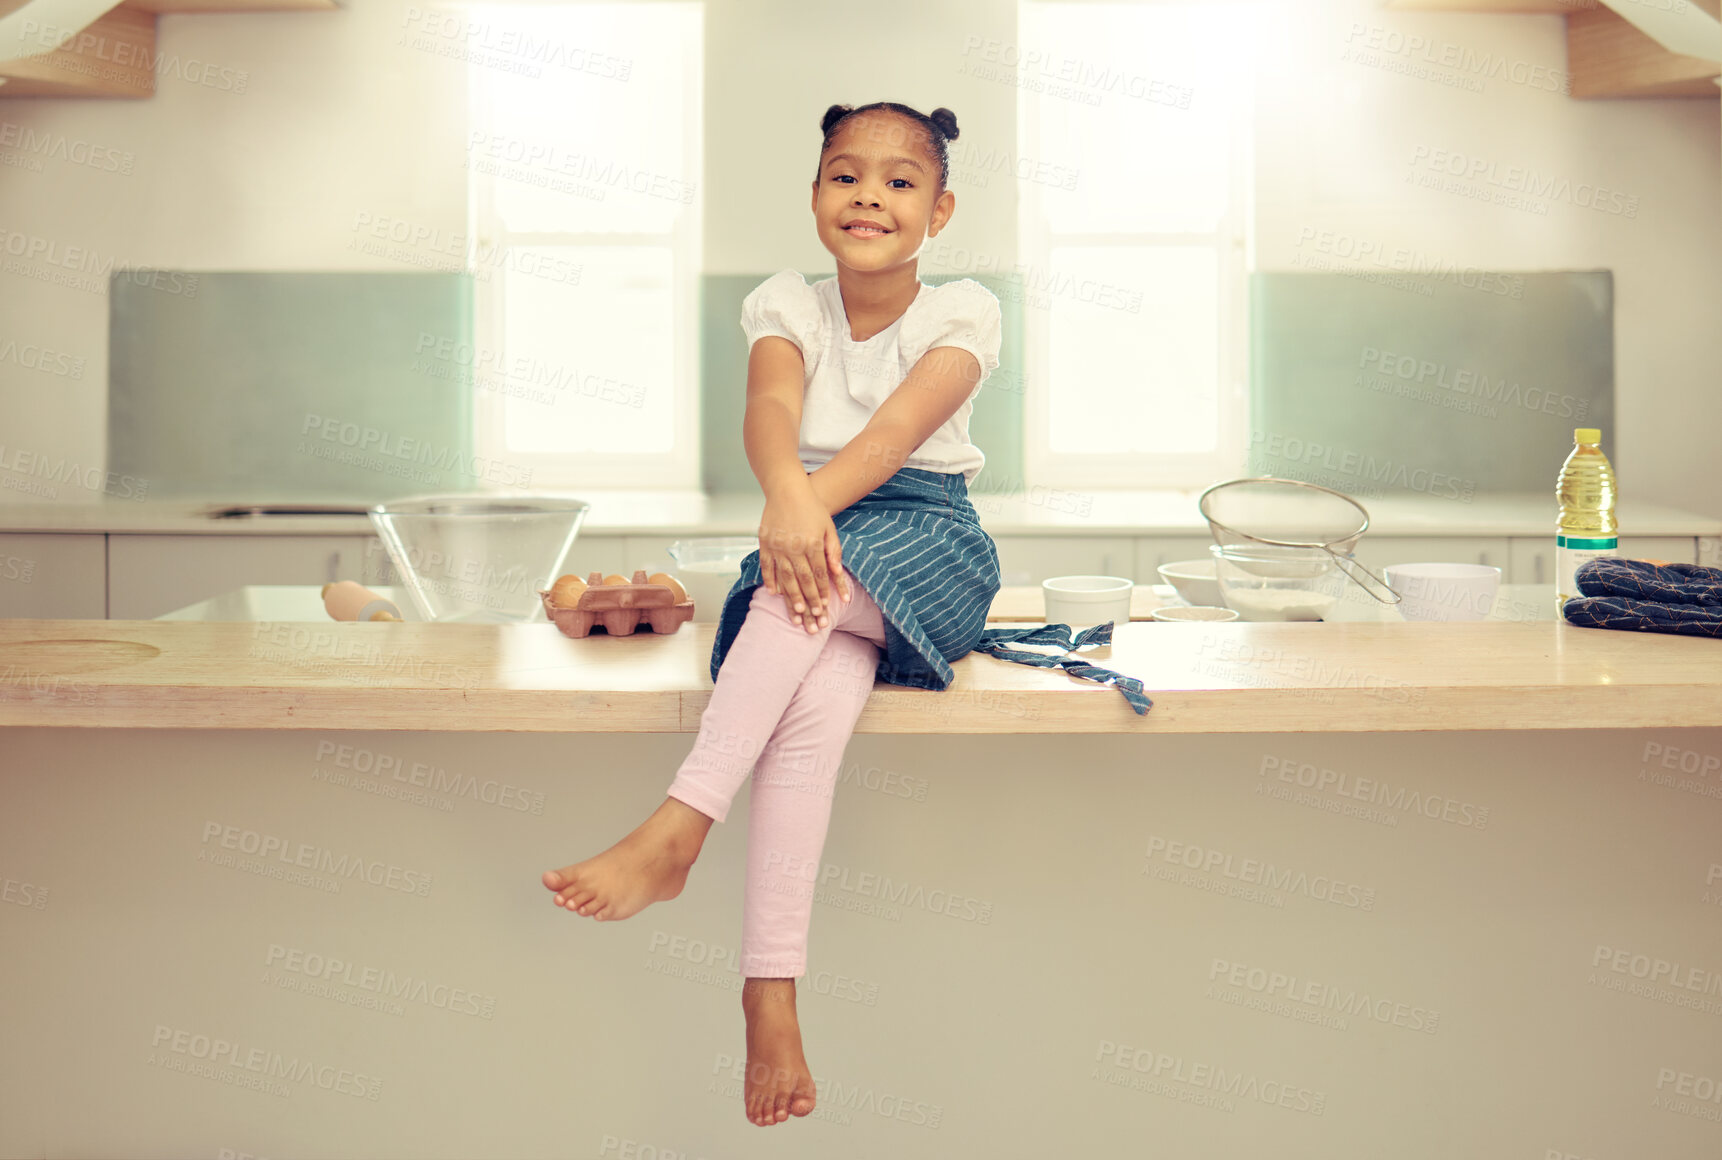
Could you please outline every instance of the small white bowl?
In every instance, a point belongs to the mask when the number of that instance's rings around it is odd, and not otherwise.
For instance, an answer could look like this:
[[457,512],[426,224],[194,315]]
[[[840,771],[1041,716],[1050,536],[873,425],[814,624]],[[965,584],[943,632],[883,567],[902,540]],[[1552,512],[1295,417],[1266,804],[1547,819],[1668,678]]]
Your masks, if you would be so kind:
[[1388,585],[1401,595],[1399,609],[1405,620],[1450,621],[1472,621],[1486,619],[1492,611],[1503,573],[1500,567],[1478,564],[1435,563],[1390,565],[1383,570]]
[[1129,621],[1134,582],[1130,578],[1090,575],[1070,575],[1045,579],[1042,584],[1047,623],[1065,623],[1073,627],[1090,626],[1110,621],[1120,625]]
[[1216,560],[1210,559],[1178,561],[1158,566],[1157,571],[1164,581],[1169,584],[1190,604],[1196,606],[1220,606],[1224,603],[1216,574]]
[[1187,607],[1181,606],[1169,606],[1153,610],[1151,615],[1153,620],[1165,622],[1221,622],[1238,620],[1239,614],[1234,610],[1220,607],[1195,605]]

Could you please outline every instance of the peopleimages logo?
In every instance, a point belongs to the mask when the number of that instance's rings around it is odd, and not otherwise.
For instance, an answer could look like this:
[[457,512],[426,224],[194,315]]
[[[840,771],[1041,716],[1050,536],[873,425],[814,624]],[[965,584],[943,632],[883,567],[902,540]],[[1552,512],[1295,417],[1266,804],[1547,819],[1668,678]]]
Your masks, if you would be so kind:
[[1722,1123],[1722,1082],[1712,1076],[1690,1072],[1674,1067],[1658,1067],[1654,1094],[1651,1100],[1652,1108],[1695,1118],[1713,1123]]
[[1722,1016],[1722,972],[1598,944],[1586,984],[1607,991],[1650,1001],[1700,1015]]
[[402,976],[386,969],[354,963],[339,957],[271,943],[266,953],[264,966],[322,983],[349,987],[391,999],[403,1000],[450,1012],[492,1019],[497,997],[408,975]]
[[1156,859],[1208,874],[1291,894],[1301,894],[1309,898],[1345,907],[1371,911],[1375,901],[1375,889],[1321,875],[1311,875],[1302,870],[1282,867],[1252,858],[1240,858],[1228,852],[1153,835],[1149,839],[1146,856],[1150,863]]
[[1722,972],[1598,944],[1595,949],[1592,965],[1619,975],[1710,996],[1722,996]]
[[1299,230],[1292,265],[1349,274],[1384,272],[1406,275],[1422,281],[1407,287],[1429,292],[1428,281],[1444,281],[1461,288],[1517,299],[1523,298],[1524,280],[1522,275],[1486,271],[1398,245],[1390,245],[1379,240],[1303,225]]
[[1278,1080],[1264,1080],[1254,1074],[1203,1061],[1189,1060],[1182,1056],[1101,1040],[1095,1056],[1096,1064],[1089,1078],[1111,1080],[1101,1067],[1139,1073],[1157,1080],[1183,1084],[1222,1096],[1230,1096],[1317,1115],[1324,1114],[1327,1093]]
[[1474,498],[1476,481],[1452,476],[1440,471],[1419,467],[1351,449],[1342,448],[1279,433],[1252,431],[1250,442],[1250,458],[1274,468],[1287,461],[1304,467],[1317,466],[1339,475],[1386,486],[1422,492],[1438,498],[1453,498],[1469,504]]
[[207,820],[202,831],[203,854],[213,844],[217,850],[239,852],[265,863],[271,859],[287,867],[331,875],[338,879],[359,879],[369,884],[420,896],[428,896],[434,877],[427,873],[348,853],[337,854],[333,850],[308,843],[290,843],[284,838]]
[[1358,367],[1367,370],[1376,371],[1419,386],[1429,385],[1459,396],[1471,396],[1484,402],[1519,407],[1565,418],[1584,419],[1590,400],[1533,386],[1527,389],[1503,376],[1493,380],[1486,374],[1466,368],[1449,368],[1445,363],[1366,346],[1361,349]]
[[920,884],[894,879],[889,875],[868,871],[852,872],[849,867],[772,850],[767,855],[765,864],[767,869],[807,884],[809,889],[800,894],[813,893],[815,899],[849,909],[859,908],[847,903],[839,893],[870,902],[923,910],[985,925],[990,923],[994,903],[940,888],[928,889]]
[[216,1066],[222,1066],[255,1073],[261,1079],[284,1079],[294,1082],[311,1084],[324,1090],[373,1101],[379,1099],[383,1080],[351,1070],[318,1063],[258,1047],[246,1047],[240,1043],[157,1024],[152,1038],[150,1064],[158,1064],[154,1050]]
[[1464,827],[1485,829],[1489,819],[1489,808],[1442,795],[1393,787],[1384,782],[1284,757],[1264,755],[1259,772],[1260,778],[1273,774],[1278,780],[1321,792],[1326,792]]
[[[1403,57],[1405,62],[1419,67],[1408,71],[1422,79],[1438,79],[1450,84],[1462,79],[1470,91],[1482,91],[1482,79],[1500,79],[1528,88],[1565,94],[1570,93],[1571,79],[1569,73],[1543,64],[1505,56],[1382,26],[1353,22],[1345,38],[1348,54],[1360,49],[1367,53]],[[1450,71],[1451,80],[1430,73],[1420,65]],[[1348,57],[1367,64],[1376,63],[1368,54]]]
[[1574,183],[1567,177],[1541,173],[1519,165],[1500,166],[1495,160],[1417,144],[1413,150],[1410,167],[1495,187],[1503,191],[1554,202],[1567,202],[1576,207],[1628,218],[1638,218],[1639,197],[1586,182]]
[[19,149],[25,154],[88,167],[99,171],[114,172],[129,176],[133,171],[136,156],[131,152],[95,144],[81,139],[73,139],[52,131],[41,131],[12,121],[0,121],[0,148]]
[[542,815],[546,795],[508,782],[500,782],[492,778],[480,780],[470,774],[418,761],[408,762],[396,754],[342,744],[325,739],[318,742],[314,760],[355,774],[399,782],[414,788],[519,812]]
[[1257,994],[1289,1001],[1424,1033],[1435,1033],[1439,1022],[1439,1013],[1423,1007],[1373,995],[1366,991],[1316,981],[1216,957],[1211,960],[1208,976],[1210,982],[1219,981],[1231,987],[1242,988]]

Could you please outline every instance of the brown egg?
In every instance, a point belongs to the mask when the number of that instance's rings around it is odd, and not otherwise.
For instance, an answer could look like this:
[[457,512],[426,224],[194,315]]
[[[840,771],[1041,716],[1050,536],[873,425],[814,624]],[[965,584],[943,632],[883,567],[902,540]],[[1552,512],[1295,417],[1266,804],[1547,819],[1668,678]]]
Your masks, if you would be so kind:
[[564,575],[555,582],[551,590],[551,602],[558,607],[574,607],[588,587],[585,581],[574,575]]
[[613,585],[625,585],[631,582],[627,578],[619,574],[610,574],[604,577],[604,583],[606,586]]
[[652,573],[648,578],[648,583],[665,586],[672,591],[676,603],[681,603],[688,600],[688,595],[684,586],[672,575],[662,572]]

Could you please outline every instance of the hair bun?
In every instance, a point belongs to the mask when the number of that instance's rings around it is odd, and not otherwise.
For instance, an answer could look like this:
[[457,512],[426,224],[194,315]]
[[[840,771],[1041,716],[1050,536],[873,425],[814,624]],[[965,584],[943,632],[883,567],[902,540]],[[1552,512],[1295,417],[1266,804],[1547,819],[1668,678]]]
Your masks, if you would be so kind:
[[956,115],[949,109],[942,106],[929,113],[929,118],[940,130],[948,140],[956,140],[959,132]]
[[843,117],[853,111],[853,106],[845,104],[832,104],[823,115],[821,122],[821,132],[828,134],[835,123]]

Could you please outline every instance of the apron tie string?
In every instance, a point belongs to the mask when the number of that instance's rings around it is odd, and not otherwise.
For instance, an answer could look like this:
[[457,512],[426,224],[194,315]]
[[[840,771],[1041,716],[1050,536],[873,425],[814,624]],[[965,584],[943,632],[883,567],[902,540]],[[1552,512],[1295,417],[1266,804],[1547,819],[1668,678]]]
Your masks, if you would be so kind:
[[[1113,621],[1107,621],[1084,630],[1072,637],[1071,626],[1059,623],[1020,629],[996,629],[984,631],[973,651],[994,656],[1002,660],[1047,668],[1058,667],[1075,677],[1115,686],[1137,715],[1146,715],[1152,703],[1139,680],[1093,664],[1083,658],[1069,654],[1081,647],[1111,643]],[[1006,643],[1054,645],[1065,650],[1067,655],[1059,656],[1007,648]]]

